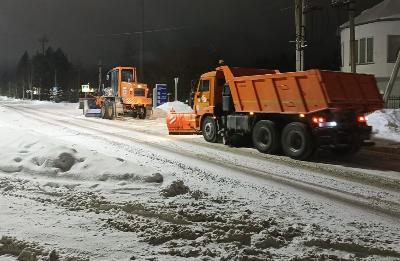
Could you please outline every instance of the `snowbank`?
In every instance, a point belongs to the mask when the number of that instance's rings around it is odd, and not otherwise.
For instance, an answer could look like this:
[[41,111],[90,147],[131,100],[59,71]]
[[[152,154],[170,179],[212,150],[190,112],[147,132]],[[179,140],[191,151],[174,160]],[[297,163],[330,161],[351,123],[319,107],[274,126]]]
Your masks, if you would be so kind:
[[20,104],[39,105],[51,105],[49,104],[56,105],[60,105],[77,107],[78,105],[78,103],[62,102],[58,103],[52,102],[54,101],[36,100],[32,100],[28,98],[27,98],[23,100],[21,99],[4,96],[0,96],[0,102],[2,102],[5,104]]
[[386,109],[384,110],[376,111],[368,116],[368,124],[373,127],[373,132],[375,133],[375,137],[392,140],[400,142],[400,109]]
[[99,153],[95,151],[91,151],[76,145],[72,146],[62,143],[58,140],[32,133],[25,135],[24,131],[0,125],[0,171],[7,173],[22,173],[45,177],[54,177],[58,176],[75,180],[100,181],[113,181],[118,182],[122,181],[129,182],[147,182],[157,173],[150,167],[145,167],[128,160]]
[[193,109],[186,104],[178,101],[174,101],[176,102],[169,102],[164,104],[157,107],[157,109],[160,109],[168,113],[172,111],[170,110],[174,110],[176,112],[193,112]]
[[9,97],[5,96],[0,96],[0,101],[10,103],[16,103],[21,104],[19,103],[36,104],[44,104],[51,103],[53,102],[47,101],[31,100],[27,98],[25,100],[14,98]]

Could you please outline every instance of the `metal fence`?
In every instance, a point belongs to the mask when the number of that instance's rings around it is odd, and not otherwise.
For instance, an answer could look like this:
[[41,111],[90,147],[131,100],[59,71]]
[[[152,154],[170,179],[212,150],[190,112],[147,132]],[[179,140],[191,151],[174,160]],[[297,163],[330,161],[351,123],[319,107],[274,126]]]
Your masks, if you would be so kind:
[[391,96],[393,97],[389,97],[388,100],[385,105],[385,108],[392,109],[399,109],[400,107],[400,96]]

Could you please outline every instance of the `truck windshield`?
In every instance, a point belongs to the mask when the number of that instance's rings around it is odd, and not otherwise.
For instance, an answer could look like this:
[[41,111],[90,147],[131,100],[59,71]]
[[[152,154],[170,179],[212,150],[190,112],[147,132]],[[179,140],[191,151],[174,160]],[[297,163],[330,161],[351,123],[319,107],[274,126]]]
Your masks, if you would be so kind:
[[127,82],[129,83],[134,81],[133,76],[133,71],[128,69],[124,69],[123,71],[122,69],[122,80],[123,82]]
[[208,80],[201,80],[199,88],[199,92],[208,92],[209,90],[210,85],[210,81]]

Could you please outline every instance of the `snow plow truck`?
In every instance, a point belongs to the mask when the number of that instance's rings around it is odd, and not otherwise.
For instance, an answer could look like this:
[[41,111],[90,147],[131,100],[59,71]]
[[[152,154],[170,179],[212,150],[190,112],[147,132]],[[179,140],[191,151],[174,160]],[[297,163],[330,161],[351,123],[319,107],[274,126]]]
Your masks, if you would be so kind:
[[149,89],[147,85],[137,81],[137,75],[136,68],[132,67],[115,67],[107,73],[107,85],[108,87],[101,90],[101,96],[96,96],[95,99],[96,107],[100,109],[100,117],[106,119],[112,120],[121,115],[129,114],[135,118],[144,119],[151,114],[152,108],[152,99],[148,97],[149,93]]
[[214,71],[203,74],[200,79],[194,97],[193,113],[171,113],[167,118],[167,125],[170,134],[202,134],[206,141],[215,143],[221,141],[225,144],[231,144],[233,140],[247,139],[252,141],[253,146],[262,153],[273,154],[283,153],[292,158],[300,160],[307,160],[318,148],[327,149],[339,154],[354,154],[363,146],[374,145],[370,138],[372,127],[368,126],[366,114],[374,111],[383,108],[383,101],[378,89],[375,77],[370,75],[318,70],[317,69],[299,72],[282,73],[276,70],[268,70],[244,68],[231,68],[223,64]]

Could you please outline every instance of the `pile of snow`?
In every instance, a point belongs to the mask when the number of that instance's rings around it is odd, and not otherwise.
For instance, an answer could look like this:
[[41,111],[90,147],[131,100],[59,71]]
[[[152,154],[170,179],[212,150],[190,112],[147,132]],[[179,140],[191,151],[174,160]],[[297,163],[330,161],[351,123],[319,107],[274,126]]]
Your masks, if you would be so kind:
[[154,183],[152,182],[161,183],[163,177],[158,174],[152,167],[143,166],[132,161],[99,153],[96,151],[92,151],[77,145],[72,146],[65,144],[60,144],[60,141],[34,133],[24,134],[24,131],[5,126],[0,125],[0,172],[19,174],[27,173],[35,175],[70,178],[74,180],[127,182],[134,183],[139,182]]
[[176,102],[171,102],[165,103],[157,107],[157,109],[160,109],[168,113],[172,111],[172,110],[176,112],[184,112],[182,113],[189,112],[193,112],[193,109],[189,106],[186,104],[179,101],[174,101]]
[[376,137],[395,141],[400,142],[400,109],[386,109],[384,110],[376,111],[368,116],[368,124],[372,126]]

